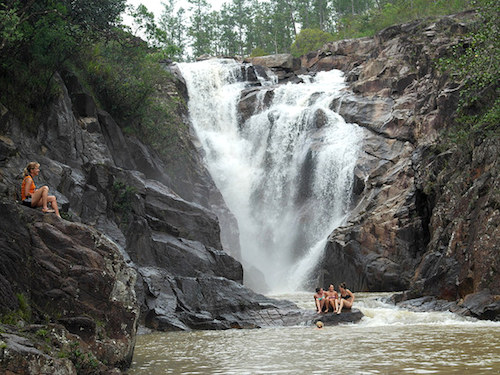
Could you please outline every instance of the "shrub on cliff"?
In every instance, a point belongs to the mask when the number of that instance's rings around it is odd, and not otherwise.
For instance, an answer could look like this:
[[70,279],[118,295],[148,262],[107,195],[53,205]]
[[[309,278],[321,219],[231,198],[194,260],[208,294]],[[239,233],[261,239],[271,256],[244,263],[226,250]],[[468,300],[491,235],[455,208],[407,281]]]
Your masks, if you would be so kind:
[[291,47],[291,52],[294,56],[298,57],[312,51],[318,50],[326,43],[334,40],[334,38],[331,34],[318,29],[304,29],[300,31]]
[[73,1],[55,0],[53,1],[31,1],[21,2],[15,1],[1,2],[0,7],[0,75],[0,101],[26,123],[33,123],[35,116],[55,92],[51,84],[53,75],[69,57],[75,54],[89,42],[103,37],[116,25],[125,6],[125,0],[79,0]]
[[454,80],[463,83],[457,116],[457,127],[453,128],[451,134],[452,139],[462,143],[470,139],[494,136],[499,137],[500,109],[499,89],[500,75],[500,29],[498,25],[498,21],[500,14],[500,3],[495,0],[481,0],[473,2],[478,8],[478,19],[474,25],[472,30],[463,43],[454,48],[451,55],[440,59],[438,65],[443,72],[451,75]]
[[164,156],[169,154],[173,145],[178,142],[179,136],[178,131],[183,122],[180,116],[178,107],[184,105],[184,101],[177,95],[171,75],[160,63],[164,55],[161,50],[149,47],[145,42],[124,32],[117,31],[110,40],[98,43],[74,59],[71,69],[76,71],[80,78],[97,100],[101,108],[109,112],[126,133],[135,135],[144,142],[154,148],[159,154]]

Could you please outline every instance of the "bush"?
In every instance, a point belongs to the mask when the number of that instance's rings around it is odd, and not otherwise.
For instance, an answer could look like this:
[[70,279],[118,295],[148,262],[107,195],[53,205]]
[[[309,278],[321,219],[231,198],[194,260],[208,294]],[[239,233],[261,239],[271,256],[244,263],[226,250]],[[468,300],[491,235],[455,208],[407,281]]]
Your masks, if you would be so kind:
[[499,136],[500,110],[499,88],[500,76],[500,34],[497,20],[500,15],[500,3],[494,0],[482,0],[473,3],[479,6],[478,11],[479,18],[473,30],[462,44],[455,47],[452,52],[451,56],[439,59],[437,64],[443,73],[449,74],[455,81],[464,83],[460,98],[457,116],[457,125],[449,136],[456,142],[461,143],[472,138],[480,137]]
[[178,113],[178,106],[184,104],[182,99],[171,95],[174,90],[172,76],[160,63],[164,55],[157,49],[148,47],[145,42],[126,33],[119,32],[114,35],[114,39],[107,42],[99,43],[74,60],[74,64],[70,69],[75,70],[79,77],[94,95],[100,107],[108,111],[122,128],[124,132],[136,136],[145,143],[153,147],[160,155],[165,156],[170,152],[169,147],[177,142],[179,137],[178,131],[183,122]]
[[300,31],[291,47],[291,53],[296,57],[298,57],[319,49],[326,43],[334,40],[334,37],[329,33],[323,31],[319,29],[304,29]]
[[359,37],[372,36],[383,29],[393,25],[408,22],[415,19],[432,16],[446,15],[469,9],[471,5],[469,0],[397,0],[388,2],[381,2],[381,6],[356,15],[343,16],[338,20],[336,28],[335,39],[355,38]]
[[125,6],[125,0],[78,0],[70,1],[55,0],[50,2],[38,1],[23,2],[15,1],[2,2],[0,9],[0,85],[0,102],[10,110],[25,124],[33,127],[37,125],[39,116],[45,107],[58,93],[52,83],[52,78],[66,60],[83,49],[93,40],[99,39],[111,29],[118,19]]
[[254,57],[265,56],[269,54],[268,52],[263,49],[259,47],[257,47],[252,50],[250,57]]

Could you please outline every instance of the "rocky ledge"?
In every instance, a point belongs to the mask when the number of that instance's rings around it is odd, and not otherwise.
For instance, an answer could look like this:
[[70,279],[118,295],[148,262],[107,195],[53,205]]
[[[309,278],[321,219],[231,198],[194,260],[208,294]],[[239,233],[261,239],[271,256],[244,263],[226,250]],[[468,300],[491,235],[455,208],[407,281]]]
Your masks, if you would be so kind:
[[[134,347],[139,310],[134,289],[136,280],[136,272],[125,263],[118,247],[103,234],[88,226],[63,220],[52,214],[44,214],[39,210],[28,208],[4,199],[0,203],[0,220],[3,234],[0,243],[0,256],[2,260],[0,270],[0,304],[3,315],[0,333],[0,373],[30,374],[76,373],[76,365],[82,373],[92,370],[103,372],[117,368],[127,368],[131,361]],[[36,325],[25,323],[36,320]]]

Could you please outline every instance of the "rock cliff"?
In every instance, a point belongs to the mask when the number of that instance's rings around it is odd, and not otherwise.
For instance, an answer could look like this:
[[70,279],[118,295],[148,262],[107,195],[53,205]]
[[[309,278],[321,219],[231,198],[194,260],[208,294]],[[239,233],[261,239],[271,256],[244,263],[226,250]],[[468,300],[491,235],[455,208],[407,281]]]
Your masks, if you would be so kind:
[[[365,153],[360,159],[357,175],[363,186],[357,194],[347,225],[332,234],[330,238],[325,261],[332,275],[350,276],[343,273],[343,264],[357,275],[351,284],[363,289],[374,290],[412,289],[408,296],[432,295],[442,299],[461,301],[465,307],[475,293],[487,294],[483,312],[469,311],[479,317],[498,316],[500,287],[498,247],[499,195],[498,139],[480,140],[471,151],[441,141],[442,130],[452,126],[462,84],[439,72],[434,64],[438,57],[446,56],[466,35],[474,13],[466,13],[434,21],[414,22],[385,29],[372,39],[329,45],[308,63],[325,69],[321,53],[349,56],[338,67],[344,69],[352,91],[347,100],[339,104],[339,112],[347,119],[368,129]],[[356,54],[347,53],[355,48]]]

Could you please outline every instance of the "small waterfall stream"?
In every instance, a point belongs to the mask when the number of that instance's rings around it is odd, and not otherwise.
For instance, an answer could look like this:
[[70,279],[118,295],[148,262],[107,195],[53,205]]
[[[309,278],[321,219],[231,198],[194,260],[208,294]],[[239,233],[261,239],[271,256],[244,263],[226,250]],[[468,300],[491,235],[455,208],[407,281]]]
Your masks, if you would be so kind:
[[[276,86],[273,78],[266,80],[260,77],[262,88],[256,95],[255,112],[244,122],[238,112],[238,104],[242,91],[250,87],[250,83],[243,80],[242,65],[232,60],[209,60],[200,62],[178,64],[189,91],[189,111],[192,124],[203,147],[207,166],[227,205],[238,221],[242,261],[245,271],[245,284],[258,291],[271,291],[298,290],[305,286],[311,278],[311,272],[321,257],[329,234],[342,223],[349,206],[355,164],[362,142],[362,130],[354,124],[348,124],[331,108],[333,100],[340,98],[345,85],[341,71],[320,72],[315,77],[303,76],[304,83]],[[265,95],[271,89],[274,95]]]

